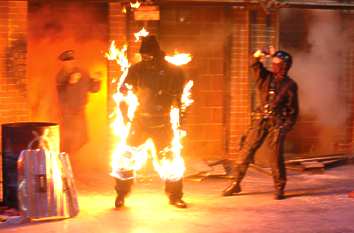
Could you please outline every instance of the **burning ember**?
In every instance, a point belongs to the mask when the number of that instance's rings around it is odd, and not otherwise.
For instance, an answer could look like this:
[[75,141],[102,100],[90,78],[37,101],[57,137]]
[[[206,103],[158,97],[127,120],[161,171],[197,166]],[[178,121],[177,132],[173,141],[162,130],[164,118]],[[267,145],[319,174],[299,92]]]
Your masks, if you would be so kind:
[[177,65],[177,66],[184,65],[190,62],[192,59],[191,55],[187,53],[181,53],[175,52],[175,54],[171,56],[165,56],[165,60],[169,62],[170,63]]
[[135,42],[138,42],[140,39],[140,37],[145,37],[149,35],[149,32],[143,27],[139,32],[135,33],[134,34],[135,38],[136,38]]
[[[106,54],[106,58],[117,63],[121,68],[122,74],[118,80],[117,91],[113,96],[116,106],[114,111],[111,116],[112,120],[112,128],[115,139],[115,143],[112,154],[111,169],[112,167],[111,175],[122,180],[133,178],[130,176],[128,177],[124,174],[134,173],[143,167],[149,157],[153,158],[153,165],[155,169],[159,174],[162,179],[171,181],[182,179],[185,170],[184,161],[181,152],[183,147],[181,141],[186,136],[186,132],[180,128],[180,115],[194,102],[191,98],[191,89],[194,81],[190,81],[185,85],[181,99],[182,104],[181,109],[171,106],[170,117],[170,121],[173,132],[173,138],[169,146],[160,151],[156,151],[156,148],[152,139],[150,138],[140,146],[134,147],[127,144],[127,139],[131,129],[131,124],[134,118],[135,113],[139,105],[138,97],[133,92],[132,86],[125,85],[126,92],[122,93],[121,88],[127,75],[130,66],[126,54],[127,47],[125,46],[120,50],[116,48],[114,41],[111,44],[109,52]],[[178,54],[170,58],[166,61],[176,64],[187,64],[191,59],[191,55],[184,55]],[[127,110],[123,112],[121,108],[123,105],[127,107]],[[173,155],[171,156],[162,156],[162,159],[159,158],[158,154],[165,155]]]

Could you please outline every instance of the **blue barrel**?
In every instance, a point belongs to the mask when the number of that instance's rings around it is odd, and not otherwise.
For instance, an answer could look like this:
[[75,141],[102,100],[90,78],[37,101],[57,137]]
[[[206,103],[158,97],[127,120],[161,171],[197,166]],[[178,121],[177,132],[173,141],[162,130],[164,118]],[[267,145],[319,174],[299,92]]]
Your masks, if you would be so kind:
[[[55,123],[41,122],[23,122],[19,123],[10,123],[1,125],[2,133],[2,163],[3,185],[3,205],[14,208],[18,208],[17,189],[18,185],[17,178],[17,160],[22,150],[26,149],[31,141],[40,136],[44,136],[51,146],[52,151],[53,150],[59,151],[60,138],[59,133],[59,125]],[[32,148],[38,147],[38,143],[33,143]]]

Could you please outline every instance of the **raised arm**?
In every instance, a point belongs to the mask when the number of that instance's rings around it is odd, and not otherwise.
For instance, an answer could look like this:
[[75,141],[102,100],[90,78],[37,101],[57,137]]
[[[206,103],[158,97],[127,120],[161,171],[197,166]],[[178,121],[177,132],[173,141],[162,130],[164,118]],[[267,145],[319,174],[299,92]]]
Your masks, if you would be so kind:
[[265,53],[260,50],[257,50],[252,56],[252,66],[251,64],[252,75],[256,80],[256,81],[260,80],[264,80],[271,72],[266,69],[261,61],[265,56]]

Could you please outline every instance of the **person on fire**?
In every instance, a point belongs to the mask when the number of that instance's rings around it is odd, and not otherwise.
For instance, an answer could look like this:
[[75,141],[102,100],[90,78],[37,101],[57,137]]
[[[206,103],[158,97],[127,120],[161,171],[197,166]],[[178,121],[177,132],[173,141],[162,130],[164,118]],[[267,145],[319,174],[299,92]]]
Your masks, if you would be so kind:
[[[253,114],[252,124],[246,136],[241,144],[240,155],[240,161],[233,170],[235,178],[232,182],[223,192],[223,196],[230,196],[241,192],[240,184],[245,175],[249,165],[253,160],[256,152],[264,142],[270,149],[269,157],[275,189],[275,200],[285,199],[284,190],[286,183],[286,168],[285,168],[283,151],[286,135],[293,127],[297,119],[299,110],[298,104],[297,85],[295,81],[288,76],[288,72],[292,65],[292,57],[289,53],[280,50],[275,52],[274,48],[270,46],[270,49],[266,51],[257,50],[253,55],[254,62],[252,66],[253,74],[256,80],[256,92],[259,98],[260,106]],[[271,56],[272,62],[272,71],[268,71],[262,63],[267,52]]]
[[[172,154],[167,153],[163,150],[171,144],[173,133],[171,127],[169,114],[172,106],[180,106],[180,101],[183,90],[185,78],[182,69],[167,62],[164,58],[165,54],[160,48],[159,44],[155,36],[151,35],[152,36],[142,37],[142,42],[139,52],[141,55],[142,60],[130,67],[126,79],[124,83],[132,86],[134,92],[138,97],[139,105],[134,117],[130,134],[127,143],[131,146],[138,146],[144,143],[148,138],[152,138],[155,145],[159,157],[171,158]],[[181,177],[176,180],[165,180],[165,191],[169,199],[169,203],[179,208],[187,208],[186,203],[182,200],[183,192],[183,182]],[[115,204],[116,208],[123,207],[125,198],[131,190],[133,184],[134,174],[128,172],[123,179],[116,178],[116,184],[115,188],[117,193]]]
[[62,67],[56,77],[56,81],[59,104],[60,116],[61,150],[70,154],[77,152],[88,140],[87,126],[86,123],[85,109],[88,99],[88,92],[98,92],[100,88],[101,82],[98,77],[92,78],[88,73],[88,72],[76,66],[76,63],[73,50],[68,50],[61,53],[58,58],[62,63]]

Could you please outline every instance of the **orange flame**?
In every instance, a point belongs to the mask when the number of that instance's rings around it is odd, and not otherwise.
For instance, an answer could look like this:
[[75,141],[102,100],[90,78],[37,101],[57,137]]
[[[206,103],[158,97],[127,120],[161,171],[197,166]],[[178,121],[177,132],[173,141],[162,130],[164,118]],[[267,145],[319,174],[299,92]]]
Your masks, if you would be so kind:
[[[193,85],[193,81],[189,81],[184,88],[181,100],[182,104],[181,109],[175,107],[171,107],[170,116],[170,121],[173,132],[173,138],[170,145],[161,151],[157,151],[152,139],[150,138],[140,146],[134,147],[127,144],[127,139],[129,135],[131,127],[131,122],[133,121],[135,112],[139,105],[138,97],[133,92],[132,86],[126,85],[127,93],[124,94],[120,92],[121,87],[127,75],[130,66],[126,54],[126,45],[120,50],[116,48],[114,41],[111,44],[110,49],[106,56],[108,60],[115,60],[117,64],[121,67],[122,74],[119,79],[117,87],[117,91],[113,96],[116,106],[112,116],[114,119],[112,124],[113,134],[116,139],[112,155],[111,168],[111,176],[121,179],[129,179],[134,178],[135,172],[142,168],[150,156],[153,160],[153,164],[155,169],[163,180],[177,180],[182,178],[185,170],[184,161],[181,152],[183,147],[181,141],[182,138],[186,136],[186,132],[180,128],[180,114],[189,106],[193,103],[190,91]],[[126,105],[128,109],[125,116],[120,108],[122,102]],[[123,175],[125,171],[130,171],[134,172],[131,176],[127,177]],[[160,160],[158,154],[167,155]]]
[[190,80],[184,87],[183,92],[181,99],[182,105],[181,110],[175,107],[171,107],[170,116],[170,121],[173,131],[173,138],[171,144],[171,148],[165,148],[164,153],[172,153],[173,157],[167,160],[164,156],[158,165],[156,162],[158,160],[154,160],[154,166],[163,180],[179,180],[183,175],[185,170],[184,161],[181,153],[183,146],[181,140],[187,135],[186,131],[182,130],[180,127],[180,116],[181,111],[184,112],[186,108],[190,106],[194,102],[191,98],[191,89],[193,85],[193,81]]
[[142,4],[138,1],[137,1],[134,3],[130,2],[130,4],[131,8],[135,8],[136,9],[140,7],[141,5]]
[[[116,61],[116,63],[120,66],[122,73],[122,74],[119,79],[119,83],[117,87],[118,88],[120,88],[124,82],[125,79],[127,75],[130,65],[126,55],[127,51],[127,45],[125,44],[121,50],[117,49],[115,43],[115,41],[112,41],[110,47],[109,52],[107,53],[105,53],[105,57],[109,60],[112,61]],[[118,79],[113,79],[112,82],[116,82],[117,80]]]
[[188,64],[192,59],[191,54],[187,53],[181,53],[175,52],[175,54],[171,56],[165,56],[165,60],[169,62],[170,63],[174,64],[178,66]]
[[181,109],[182,114],[194,101],[191,97],[191,90],[194,84],[195,83],[191,80],[189,80],[185,86],[181,97],[181,104],[182,102]]
[[140,39],[140,37],[145,37],[149,35],[149,33],[144,27],[139,31],[140,32],[134,33],[135,39],[136,37],[135,42],[138,42]]

